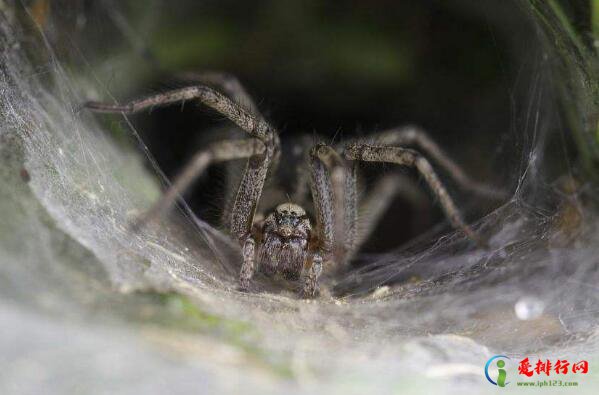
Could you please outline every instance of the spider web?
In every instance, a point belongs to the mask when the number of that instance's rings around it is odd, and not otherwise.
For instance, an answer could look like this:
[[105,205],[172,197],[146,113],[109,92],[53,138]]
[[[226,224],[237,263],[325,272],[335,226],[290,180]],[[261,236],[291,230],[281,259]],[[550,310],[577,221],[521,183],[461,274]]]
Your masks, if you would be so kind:
[[[42,387],[46,393],[63,393],[85,387],[87,393],[187,393],[201,388],[216,392],[277,393],[342,393],[387,392],[395,387],[411,393],[423,388],[447,392],[487,388],[481,373],[485,362],[492,354],[558,356],[597,361],[598,286],[599,274],[597,256],[599,244],[593,182],[582,182],[570,164],[571,154],[550,145],[574,133],[558,108],[560,97],[575,98],[574,110],[586,111],[590,91],[576,72],[585,67],[581,62],[565,71],[576,77],[565,92],[555,87],[555,79],[564,77],[549,58],[566,56],[553,51],[539,28],[539,40],[547,51],[532,60],[538,69],[529,86],[529,101],[522,109],[522,121],[513,125],[522,140],[522,161],[513,172],[518,185],[511,200],[473,225],[490,239],[490,251],[477,250],[457,232],[432,237],[428,235],[392,253],[363,258],[367,263],[329,282],[330,293],[315,301],[298,300],[292,290],[282,290],[258,277],[258,293],[244,294],[236,291],[239,249],[227,237],[198,218],[185,205],[177,217],[133,233],[127,224],[155,200],[161,189],[136,153],[114,142],[92,116],[77,110],[85,98],[93,97],[101,83],[94,78],[98,69],[72,44],[82,70],[67,69],[29,14],[21,16],[9,6],[2,14],[1,125],[2,191],[0,270],[0,314],[3,322],[0,339],[1,393],[34,393]],[[174,328],[164,318],[185,316],[190,308],[201,329],[191,331]],[[184,295],[194,307],[175,297],[160,305],[148,294]],[[145,155],[151,156],[126,118],[121,121]],[[584,382],[587,390],[599,383],[596,374]],[[167,184],[154,160],[153,171]]]

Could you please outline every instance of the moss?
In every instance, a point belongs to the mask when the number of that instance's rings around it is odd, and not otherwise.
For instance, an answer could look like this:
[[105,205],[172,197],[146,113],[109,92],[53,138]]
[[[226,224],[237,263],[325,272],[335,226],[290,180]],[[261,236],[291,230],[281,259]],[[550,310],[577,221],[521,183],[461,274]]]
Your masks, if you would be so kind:
[[147,317],[165,327],[172,329],[206,335],[234,347],[240,351],[256,365],[266,369],[277,376],[285,379],[294,378],[288,357],[283,354],[278,354],[260,347],[262,336],[253,325],[245,321],[228,318],[205,311],[188,297],[177,293],[160,293],[152,292],[141,294],[151,300],[148,301],[159,308],[154,311],[153,317]]

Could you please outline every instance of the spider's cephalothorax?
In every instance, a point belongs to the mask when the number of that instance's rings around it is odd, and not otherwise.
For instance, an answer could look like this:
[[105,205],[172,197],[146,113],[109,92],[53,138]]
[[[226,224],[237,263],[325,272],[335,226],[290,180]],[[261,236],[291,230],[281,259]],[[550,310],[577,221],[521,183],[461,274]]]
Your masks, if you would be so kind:
[[480,237],[464,222],[453,202],[429,161],[417,151],[401,147],[407,145],[417,147],[429,156],[461,186],[474,192],[495,198],[503,196],[499,191],[473,181],[420,129],[409,127],[389,130],[370,137],[377,143],[353,142],[345,148],[319,143],[310,150],[307,165],[301,170],[309,170],[310,177],[298,177],[296,192],[301,199],[305,196],[306,184],[310,183],[316,231],[313,231],[304,209],[293,203],[280,204],[265,220],[259,234],[252,233],[255,215],[267,175],[272,174],[282,158],[278,133],[262,116],[251,98],[235,78],[221,73],[205,73],[191,76],[197,84],[133,101],[123,105],[94,102],[86,102],[86,107],[94,111],[132,113],[157,106],[190,100],[196,100],[224,115],[248,134],[249,138],[240,140],[225,140],[214,143],[198,152],[156,204],[141,218],[137,225],[153,219],[173,205],[179,196],[213,163],[245,158],[247,162],[228,220],[229,232],[242,246],[242,263],[239,278],[241,289],[248,290],[255,271],[259,269],[267,274],[281,273],[285,278],[292,280],[302,279],[301,293],[306,296],[314,296],[318,289],[318,281],[324,261],[327,266],[347,262],[365,239],[396,193],[410,190],[405,185],[406,179],[395,176],[383,177],[375,187],[374,192],[365,199],[364,212],[369,214],[363,222],[361,234],[357,232],[358,209],[356,187],[356,163],[363,161],[392,163],[416,169],[436,196],[452,225],[463,232],[480,246],[486,246]]
[[279,273],[289,280],[299,280],[301,274],[308,256],[308,249],[311,232],[311,224],[304,209],[297,204],[285,203],[280,205],[265,219],[262,230],[262,242],[258,252],[258,260],[261,271],[268,275]]

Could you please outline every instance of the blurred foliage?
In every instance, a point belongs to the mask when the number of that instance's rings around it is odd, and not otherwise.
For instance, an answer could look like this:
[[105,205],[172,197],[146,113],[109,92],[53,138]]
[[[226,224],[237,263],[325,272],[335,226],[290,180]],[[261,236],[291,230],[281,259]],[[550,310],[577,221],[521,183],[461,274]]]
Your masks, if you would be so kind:
[[566,123],[574,138],[580,160],[586,175],[599,180],[599,60],[597,56],[596,40],[593,36],[597,34],[596,26],[599,2],[593,0],[589,2],[584,1],[562,2],[555,0],[541,1],[529,0],[533,12],[537,19],[547,41],[545,46],[554,63],[555,76],[554,83],[559,91],[557,97],[561,105],[560,109],[565,115]]

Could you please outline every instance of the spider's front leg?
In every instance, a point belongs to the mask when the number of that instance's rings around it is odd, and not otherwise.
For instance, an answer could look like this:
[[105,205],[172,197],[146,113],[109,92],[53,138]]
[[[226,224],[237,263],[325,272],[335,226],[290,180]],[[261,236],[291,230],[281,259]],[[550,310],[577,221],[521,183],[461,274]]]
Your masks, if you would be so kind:
[[233,206],[231,218],[230,229],[231,234],[237,238],[242,246],[243,263],[240,272],[240,288],[245,291],[249,289],[249,284],[255,272],[255,241],[251,234],[256,209],[263,189],[267,174],[273,160],[279,149],[278,141],[278,137],[274,136],[275,138],[265,141],[265,150],[263,154],[249,158],[248,162],[241,181]]
[[87,102],[84,106],[92,111],[108,113],[134,113],[157,106],[162,106],[174,103],[195,100],[221,113],[247,133],[252,140],[222,143],[211,150],[199,154],[178,179],[161,200],[155,206],[150,216],[163,211],[172,205],[178,195],[190,185],[192,181],[198,177],[211,159],[234,159],[250,156],[233,206],[230,225],[230,232],[243,246],[243,262],[240,274],[240,284],[243,289],[247,288],[255,270],[255,242],[251,235],[251,231],[255,213],[262,191],[268,170],[279,155],[279,138],[275,129],[252,107],[243,106],[211,88],[200,85],[194,85],[161,93],[126,103],[122,105],[98,102]]
[[309,258],[304,275],[302,292],[304,297],[313,297],[318,290],[318,280],[323,268],[323,264],[337,268],[347,261],[354,249],[356,234],[357,211],[356,176],[356,170],[355,166],[348,169],[345,160],[332,148],[324,144],[318,144],[310,151],[311,186],[317,226],[316,249]]
[[311,298],[315,296],[318,290],[318,281],[320,276],[322,272],[322,263],[323,259],[320,253],[316,252],[308,259],[310,259],[307,263],[306,272],[304,275],[303,283],[301,291],[302,296],[306,298]]
[[337,264],[344,261],[348,253],[353,250],[356,237],[357,207],[356,178],[356,167],[347,168],[346,162],[333,148],[324,144],[318,144],[311,151],[310,156],[311,178],[311,187],[318,231],[319,242],[322,255],[326,261],[328,255],[332,255]]
[[243,262],[241,268],[239,277],[240,287],[242,290],[247,291],[249,288],[250,282],[256,270],[255,261],[256,252],[255,249],[255,241],[250,235],[245,241],[242,248],[242,252]]

